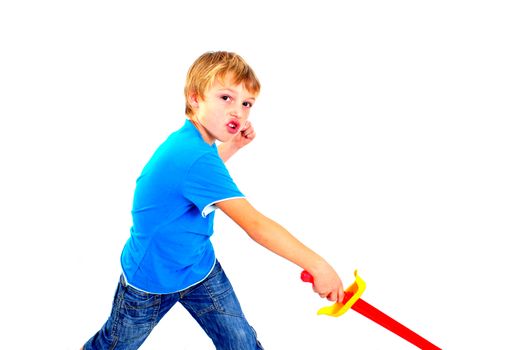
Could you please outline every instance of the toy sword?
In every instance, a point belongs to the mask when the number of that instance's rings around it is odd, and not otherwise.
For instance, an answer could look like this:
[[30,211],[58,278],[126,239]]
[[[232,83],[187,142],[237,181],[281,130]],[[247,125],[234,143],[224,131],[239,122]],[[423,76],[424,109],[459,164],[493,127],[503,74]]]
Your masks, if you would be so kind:
[[[342,315],[350,308],[359,313],[392,332],[421,349],[430,350],[439,350],[441,349],[419,335],[390,317],[360,298],[365,288],[365,283],[358,275],[356,270],[355,273],[356,281],[346,289],[344,299],[342,303],[335,303],[331,306],[323,307],[318,311],[318,315],[325,315],[337,317]],[[307,271],[303,271],[300,278],[305,282],[313,283],[314,279]]]

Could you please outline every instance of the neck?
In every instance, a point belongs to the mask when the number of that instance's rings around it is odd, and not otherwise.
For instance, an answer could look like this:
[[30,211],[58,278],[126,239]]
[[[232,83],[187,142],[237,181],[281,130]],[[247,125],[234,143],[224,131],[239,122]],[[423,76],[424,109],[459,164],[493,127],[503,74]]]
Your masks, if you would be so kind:
[[194,125],[201,135],[204,141],[210,145],[214,144],[215,140],[215,138],[211,135],[208,132],[196,118],[192,117],[188,118],[193,125]]

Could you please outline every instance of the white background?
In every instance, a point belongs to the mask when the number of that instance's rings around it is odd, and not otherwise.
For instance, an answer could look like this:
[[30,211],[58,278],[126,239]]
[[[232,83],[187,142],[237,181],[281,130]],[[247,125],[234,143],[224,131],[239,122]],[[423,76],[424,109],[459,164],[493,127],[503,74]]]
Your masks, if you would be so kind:
[[[77,349],[103,324],[109,312],[119,273],[119,254],[128,236],[134,181],[155,148],[184,121],[183,84],[188,66],[205,50],[237,51],[251,64],[262,82],[262,91],[251,116],[259,136],[227,164],[239,186],[258,209],[277,221],[336,266],[345,284],[353,283],[355,268],[369,285],[362,298],[444,349],[526,349],[525,326],[524,236],[526,232],[525,13],[518,1],[283,1],[278,5],[248,1],[139,2],[135,1],[4,1],[0,6],[0,146],[2,169],[0,174],[2,339],[12,349]],[[253,243],[221,213],[217,213],[214,239],[217,253],[237,291],[246,314],[267,349],[413,349],[411,345],[351,310],[339,319],[315,315],[318,308],[327,304],[299,280],[300,269]],[[142,349],[212,349],[210,341],[179,305],[175,307],[154,331]]]

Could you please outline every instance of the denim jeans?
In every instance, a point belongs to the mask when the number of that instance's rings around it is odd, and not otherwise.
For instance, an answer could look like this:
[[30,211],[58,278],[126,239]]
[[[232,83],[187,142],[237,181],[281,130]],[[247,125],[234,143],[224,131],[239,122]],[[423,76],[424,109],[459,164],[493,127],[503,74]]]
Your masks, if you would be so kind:
[[153,294],[142,292],[126,284],[122,275],[115,294],[111,315],[103,326],[84,346],[84,350],[125,350],[138,349],[156,325],[175,303],[180,302],[199,324],[214,343],[216,349],[227,350],[248,350],[263,349],[257,338],[255,331],[247,322],[231,284],[218,261],[212,271],[204,281],[183,291],[170,294]]

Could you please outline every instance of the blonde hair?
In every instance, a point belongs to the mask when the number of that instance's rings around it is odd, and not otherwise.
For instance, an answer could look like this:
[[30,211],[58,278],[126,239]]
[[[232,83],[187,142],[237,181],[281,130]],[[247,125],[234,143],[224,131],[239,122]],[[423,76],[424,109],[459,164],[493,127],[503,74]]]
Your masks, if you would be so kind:
[[235,53],[223,51],[218,51],[214,52],[207,52],[201,55],[192,65],[188,70],[184,92],[186,100],[186,108],[185,112],[187,116],[192,117],[194,112],[189,102],[190,94],[197,94],[198,97],[203,98],[206,91],[214,82],[217,79],[224,79],[227,74],[231,73],[232,82],[237,85],[243,83],[245,89],[251,93],[257,95],[260,90],[260,84],[253,70],[245,61],[242,57]]

